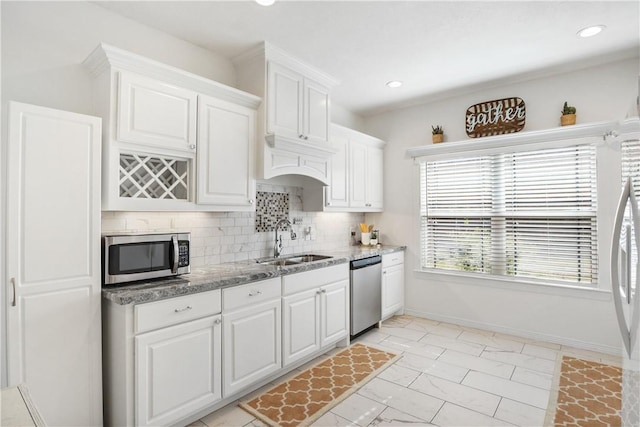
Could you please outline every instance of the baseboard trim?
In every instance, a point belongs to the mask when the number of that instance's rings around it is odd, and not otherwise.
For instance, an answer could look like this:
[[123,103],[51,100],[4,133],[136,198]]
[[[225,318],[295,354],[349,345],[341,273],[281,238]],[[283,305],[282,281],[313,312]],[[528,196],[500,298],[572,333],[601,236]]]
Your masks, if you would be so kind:
[[481,329],[488,330],[494,332],[517,336],[530,339],[564,345],[586,350],[598,352],[616,356],[621,355],[621,348],[618,348],[600,344],[582,341],[549,334],[543,334],[504,326],[490,323],[474,321],[466,319],[410,309],[405,307],[405,314],[428,319]]

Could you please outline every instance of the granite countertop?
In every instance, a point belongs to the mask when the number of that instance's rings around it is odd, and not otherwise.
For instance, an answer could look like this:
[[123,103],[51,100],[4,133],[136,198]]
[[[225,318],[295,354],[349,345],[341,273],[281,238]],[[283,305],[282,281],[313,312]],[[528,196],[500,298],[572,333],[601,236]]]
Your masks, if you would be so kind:
[[[352,246],[345,250],[328,251],[311,251],[315,254],[329,255],[333,258],[310,262],[284,266],[262,265],[257,263],[254,259],[245,261],[212,265],[192,268],[192,273],[165,279],[159,279],[106,287],[102,288],[102,297],[117,304],[122,305],[145,303],[167,298],[214,290],[296,273],[327,267],[377,255],[381,255],[405,250],[406,246],[391,246],[385,245],[378,248],[374,247]],[[283,254],[284,258],[297,254]]]

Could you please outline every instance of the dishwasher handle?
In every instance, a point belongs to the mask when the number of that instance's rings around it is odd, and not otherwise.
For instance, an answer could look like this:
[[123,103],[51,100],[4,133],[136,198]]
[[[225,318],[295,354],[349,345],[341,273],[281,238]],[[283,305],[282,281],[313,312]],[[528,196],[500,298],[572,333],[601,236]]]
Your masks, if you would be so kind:
[[381,257],[382,256],[378,255],[376,256],[370,257],[357,260],[351,261],[350,265],[350,269],[352,270],[356,270],[362,268],[368,267],[373,265],[381,263]]

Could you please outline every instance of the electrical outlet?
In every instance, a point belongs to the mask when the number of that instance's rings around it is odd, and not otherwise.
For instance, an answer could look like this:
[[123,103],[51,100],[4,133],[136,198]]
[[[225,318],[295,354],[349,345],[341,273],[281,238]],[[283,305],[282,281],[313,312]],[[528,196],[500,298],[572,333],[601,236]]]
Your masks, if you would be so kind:
[[301,217],[294,217],[293,219],[292,217],[292,222],[295,226],[295,224],[299,224],[303,222],[303,218]]

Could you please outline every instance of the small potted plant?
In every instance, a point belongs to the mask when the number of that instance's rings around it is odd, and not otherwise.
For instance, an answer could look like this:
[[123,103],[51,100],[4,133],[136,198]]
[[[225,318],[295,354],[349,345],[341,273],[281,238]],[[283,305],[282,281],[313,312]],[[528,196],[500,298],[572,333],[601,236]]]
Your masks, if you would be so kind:
[[565,101],[562,112],[561,120],[561,124],[562,126],[573,125],[576,123],[576,108],[573,106],[569,106],[567,102]]
[[432,126],[432,139],[433,143],[439,143],[443,142],[443,138],[444,134],[443,128],[439,125],[435,126]]

